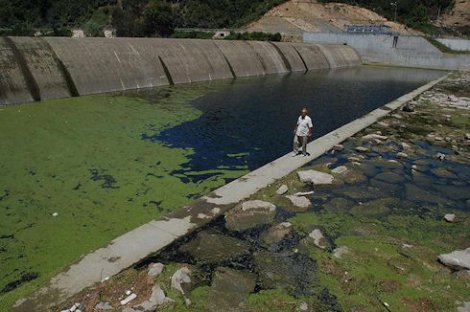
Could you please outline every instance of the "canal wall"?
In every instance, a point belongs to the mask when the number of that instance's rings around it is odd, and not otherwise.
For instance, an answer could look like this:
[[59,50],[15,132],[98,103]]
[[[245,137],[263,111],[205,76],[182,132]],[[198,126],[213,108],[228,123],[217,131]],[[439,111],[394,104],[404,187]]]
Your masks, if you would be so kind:
[[470,40],[461,39],[457,39],[437,38],[436,40],[445,45],[449,48],[456,51],[470,51]]
[[[415,36],[399,36],[395,45],[394,42],[394,35],[388,35],[356,34],[322,33],[304,33],[304,43],[329,44],[341,44],[353,47],[360,55],[364,63],[411,67],[451,70],[470,70],[470,55],[460,54],[449,54],[443,53],[423,37]],[[340,51],[337,53],[349,53],[344,51]]]
[[90,38],[78,39],[54,37],[33,38],[29,37],[0,37],[0,105],[5,105],[67,97],[185,83],[242,77],[252,77],[291,72],[354,66],[362,63],[360,56],[353,48],[345,45],[259,42],[253,41],[204,40],[196,39],[124,38]]

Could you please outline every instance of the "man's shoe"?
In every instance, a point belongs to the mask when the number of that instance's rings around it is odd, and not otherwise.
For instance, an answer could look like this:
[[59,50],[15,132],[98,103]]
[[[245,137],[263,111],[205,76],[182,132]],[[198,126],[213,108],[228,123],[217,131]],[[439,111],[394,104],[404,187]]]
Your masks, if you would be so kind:
[[310,156],[310,153],[303,153],[302,155],[305,157]]

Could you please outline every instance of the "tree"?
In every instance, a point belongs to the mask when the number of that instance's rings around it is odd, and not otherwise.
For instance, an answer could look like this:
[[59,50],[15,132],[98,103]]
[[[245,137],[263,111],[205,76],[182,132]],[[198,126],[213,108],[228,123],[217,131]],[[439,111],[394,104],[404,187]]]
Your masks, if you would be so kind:
[[171,6],[168,3],[159,1],[150,3],[144,10],[143,17],[143,27],[145,35],[150,36],[155,36],[168,37],[173,33],[175,26],[174,22],[176,17]]

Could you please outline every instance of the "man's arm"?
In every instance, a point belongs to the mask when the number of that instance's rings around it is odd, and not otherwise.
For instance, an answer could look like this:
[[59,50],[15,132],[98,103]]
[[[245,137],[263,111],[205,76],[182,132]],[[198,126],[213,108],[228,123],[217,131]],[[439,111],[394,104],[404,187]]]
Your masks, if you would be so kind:
[[312,136],[313,130],[313,124],[311,120],[310,119],[308,126],[308,137]]

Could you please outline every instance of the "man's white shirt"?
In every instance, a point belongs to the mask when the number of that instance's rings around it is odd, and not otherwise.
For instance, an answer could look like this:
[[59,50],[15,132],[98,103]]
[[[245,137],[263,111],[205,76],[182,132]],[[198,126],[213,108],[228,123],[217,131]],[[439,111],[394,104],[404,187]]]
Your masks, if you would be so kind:
[[308,116],[304,116],[306,117],[302,119],[302,116],[299,116],[297,124],[297,128],[296,135],[299,136],[307,136],[309,131],[309,128],[313,128],[313,124],[311,118]]

